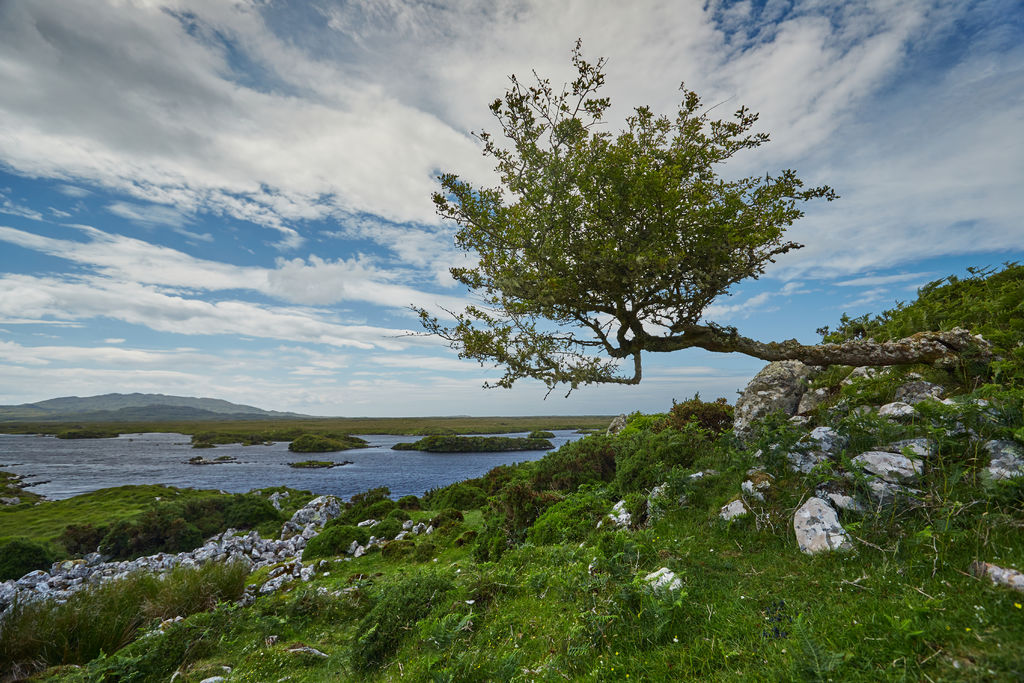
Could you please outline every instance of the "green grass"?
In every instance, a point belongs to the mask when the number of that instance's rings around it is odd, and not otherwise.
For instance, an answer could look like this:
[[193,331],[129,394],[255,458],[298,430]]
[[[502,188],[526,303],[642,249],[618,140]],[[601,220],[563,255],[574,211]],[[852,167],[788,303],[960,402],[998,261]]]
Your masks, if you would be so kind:
[[[329,435],[363,434],[404,434],[413,435],[446,434],[494,434],[543,430],[581,429],[605,429],[611,420],[612,416],[525,416],[521,417],[423,417],[401,418],[320,418],[277,420],[209,422],[205,421],[125,422],[102,423],[104,429],[119,433],[165,432],[193,435],[209,435],[208,443],[260,443],[267,440],[290,441],[304,433],[320,433]],[[81,425],[73,423],[17,421],[13,422],[0,422],[0,433],[42,433],[51,434]]]

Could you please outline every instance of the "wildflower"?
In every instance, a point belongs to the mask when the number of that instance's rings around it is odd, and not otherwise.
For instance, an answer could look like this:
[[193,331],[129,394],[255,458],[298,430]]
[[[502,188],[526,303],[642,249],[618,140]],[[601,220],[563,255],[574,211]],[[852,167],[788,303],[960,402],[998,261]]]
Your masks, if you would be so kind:
[[966,632],[970,632],[972,629],[969,627],[965,627],[965,630]]
[[679,641],[678,637],[676,636],[673,637],[673,642],[676,643],[680,642]]
[[1018,602],[1014,602],[1014,607],[1018,609],[1022,609],[1022,604]]

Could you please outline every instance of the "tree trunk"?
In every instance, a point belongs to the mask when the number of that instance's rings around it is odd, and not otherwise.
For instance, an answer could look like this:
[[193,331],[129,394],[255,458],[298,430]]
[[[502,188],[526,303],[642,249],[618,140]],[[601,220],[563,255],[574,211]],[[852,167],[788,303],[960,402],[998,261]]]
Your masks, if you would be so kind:
[[[878,342],[868,339],[856,340],[840,343],[805,345],[793,340],[766,343],[743,337],[728,329],[700,326],[689,329],[682,338],[688,347],[696,347],[715,352],[740,352],[766,361],[797,360],[809,365],[883,366],[917,364],[941,364],[951,362],[960,357],[963,352],[973,350],[982,357],[991,356],[990,344],[961,327],[944,332],[922,332],[896,341]],[[656,342],[646,348],[652,351],[668,351],[673,349]]]

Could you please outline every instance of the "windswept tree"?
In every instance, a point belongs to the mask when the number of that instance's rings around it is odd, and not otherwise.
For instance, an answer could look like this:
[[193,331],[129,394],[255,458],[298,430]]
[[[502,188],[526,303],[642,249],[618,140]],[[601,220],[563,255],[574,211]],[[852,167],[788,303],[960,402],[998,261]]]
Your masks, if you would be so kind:
[[[643,352],[665,352],[697,347],[716,352],[740,352],[765,360],[797,359],[812,364],[888,365],[945,359],[973,343],[965,330],[925,334],[884,344],[861,339],[840,344],[803,345],[794,340],[764,343],[740,335],[736,329],[704,319],[707,307],[741,281],[763,275],[768,262],[803,245],[784,239],[784,230],[803,215],[801,204],[814,199],[832,200],[837,196],[829,186],[806,188],[793,170],[726,181],[720,167],[737,153],[768,143],[768,134],[753,131],[758,115],[741,106],[730,119],[713,119],[697,94],[681,85],[682,99],[674,119],[637,106],[616,135],[601,127],[611,100],[597,95],[604,82],[604,60],[585,62],[578,41],[571,55],[577,78],[559,90],[538,75],[530,86],[511,76],[511,88],[489,106],[501,129],[501,136],[480,132],[484,155],[495,159],[500,186],[476,187],[451,172],[439,177],[443,189],[432,196],[439,216],[457,223],[456,244],[479,258],[475,266],[451,268],[452,276],[479,296],[481,302],[453,315],[453,326],[417,308],[426,331],[443,337],[462,357],[503,366],[505,373],[496,385],[508,387],[521,378],[537,378],[549,386],[641,382]],[[619,365],[632,358],[632,374],[621,374]]]

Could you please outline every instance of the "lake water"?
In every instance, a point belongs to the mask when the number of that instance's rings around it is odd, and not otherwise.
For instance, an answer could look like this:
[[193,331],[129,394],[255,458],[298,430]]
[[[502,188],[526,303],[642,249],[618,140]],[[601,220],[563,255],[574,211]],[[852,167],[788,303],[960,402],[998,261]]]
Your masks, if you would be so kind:
[[[371,447],[326,454],[298,454],[287,451],[287,441],[265,446],[220,445],[213,449],[192,449],[188,435],[165,433],[124,434],[112,439],[65,440],[50,436],[0,434],[0,469],[23,475],[30,490],[51,499],[61,499],[103,488],[132,484],[164,484],[172,486],[240,492],[271,486],[284,486],[347,498],[373,487],[388,486],[394,498],[409,494],[422,495],[427,490],[486,473],[495,466],[540,459],[547,451],[445,454],[390,450],[395,443],[420,438],[394,435],[360,435]],[[349,460],[353,464],[327,469],[299,469],[288,467],[286,463],[309,459],[340,461]],[[186,462],[197,454],[209,459],[227,455],[235,457],[239,462],[213,465],[191,465]],[[572,430],[559,430],[551,441],[557,447],[582,437]],[[501,436],[526,436],[525,432]]]

